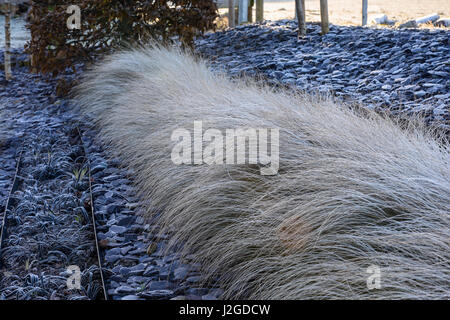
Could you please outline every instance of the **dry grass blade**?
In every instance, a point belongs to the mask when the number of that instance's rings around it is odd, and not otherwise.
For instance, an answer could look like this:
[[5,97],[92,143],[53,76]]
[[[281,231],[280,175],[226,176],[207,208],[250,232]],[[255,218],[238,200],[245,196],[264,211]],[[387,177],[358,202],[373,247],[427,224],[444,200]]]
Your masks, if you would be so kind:
[[[225,297],[263,299],[448,299],[450,290],[450,271],[449,214],[450,210],[449,151],[432,133],[417,125],[402,128],[393,121],[369,112],[362,114],[328,100],[265,87],[247,80],[231,81],[224,75],[210,72],[206,63],[178,50],[151,47],[114,54],[90,72],[78,89],[78,102],[85,113],[96,120],[101,130],[101,136],[136,174],[135,180],[142,197],[152,201],[147,214],[162,212],[156,219],[161,230],[172,232],[172,245],[183,243],[183,253],[192,254],[202,266],[205,282],[218,277],[225,290]],[[241,127],[264,128],[280,128],[280,170],[277,176],[261,176],[255,166],[243,165],[174,165],[170,158],[173,142],[169,139],[176,128],[192,128],[194,120],[203,120],[203,129],[213,128],[221,130]],[[369,290],[366,285],[367,269],[371,264],[381,267],[381,289]]]

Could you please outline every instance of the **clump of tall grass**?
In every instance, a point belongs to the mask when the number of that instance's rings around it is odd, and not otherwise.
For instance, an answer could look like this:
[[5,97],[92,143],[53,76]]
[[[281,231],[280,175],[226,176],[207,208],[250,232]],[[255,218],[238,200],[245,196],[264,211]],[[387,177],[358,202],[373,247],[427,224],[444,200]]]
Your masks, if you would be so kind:
[[[141,197],[150,200],[148,215],[158,214],[157,227],[172,234],[170,245],[182,244],[182,253],[193,255],[201,265],[205,281],[218,280],[224,289],[226,298],[278,299],[428,299],[450,298],[450,245],[449,214],[450,210],[449,153],[447,147],[434,134],[414,125],[402,128],[394,121],[368,111],[363,113],[338,104],[328,99],[268,87],[248,80],[230,80],[223,74],[211,73],[206,62],[178,50],[152,46],[113,54],[91,71],[77,89],[77,102],[85,113],[97,121],[101,137],[135,174],[135,181]],[[278,175],[261,176],[258,165],[175,165],[171,160],[172,143],[171,134],[178,128],[192,129],[195,120],[203,120],[203,129],[254,128],[279,128],[280,161]],[[367,284],[373,264],[380,270],[380,287],[372,289]]]

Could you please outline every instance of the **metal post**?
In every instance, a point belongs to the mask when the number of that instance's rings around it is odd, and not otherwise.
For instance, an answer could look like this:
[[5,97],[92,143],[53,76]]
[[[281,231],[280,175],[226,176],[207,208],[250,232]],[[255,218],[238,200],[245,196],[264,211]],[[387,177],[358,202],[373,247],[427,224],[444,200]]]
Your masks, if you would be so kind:
[[234,0],[228,0],[228,16],[229,26],[230,28],[235,27],[235,4]]
[[363,26],[367,25],[368,7],[368,0],[362,0],[362,26]]
[[238,23],[239,25],[243,23],[247,22],[248,14],[248,0],[239,0],[239,6]]

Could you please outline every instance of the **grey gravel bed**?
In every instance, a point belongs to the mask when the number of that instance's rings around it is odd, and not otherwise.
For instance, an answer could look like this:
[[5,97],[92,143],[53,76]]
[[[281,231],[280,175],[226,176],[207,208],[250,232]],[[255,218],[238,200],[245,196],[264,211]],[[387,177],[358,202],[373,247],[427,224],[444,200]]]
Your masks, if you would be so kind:
[[[149,230],[151,221],[145,222],[141,215],[142,202],[137,197],[131,181],[132,173],[121,168],[119,159],[112,158],[95,139],[96,131],[69,105],[68,101],[55,97],[55,81],[44,82],[41,76],[29,74],[19,61],[28,59],[21,51],[14,51],[14,80],[0,90],[0,169],[0,199],[4,204],[14,173],[16,156],[22,145],[25,155],[21,171],[22,183],[14,196],[17,200],[9,215],[10,232],[6,240],[3,256],[4,265],[0,270],[0,299],[101,299],[99,275],[92,227],[89,215],[88,178],[86,171],[86,159],[90,159],[92,178],[92,189],[97,226],[108,297],[115,300],[156,299],[219,299],[223,291],[217,288],[200,284],[198,266],[180,259],[175,253],[165,254],[164,248],[170,235],[154,235]],[[68,290],[66,283],[68,276],[66,269],[69,265],[78,265],[82,273],[82,290]],[[76,133],[77,127],[81,130],[86,154]],[[0,72],[0,82],[4,75]]]
[[[52,93],[51,84],[40,82],[37,76],[16,73],[16,81],[7,86],[0,94],[0,111],[2,115],[2,130],[7,137],[4,143],[8,149],[0,154],[0,166],[5,173],[0,179],[5,181],[1,189],[3,208],[6,200],[5,189],[9,190],[14,172],[15,161],[18,151],[22,150],[22,162],[19,173],[20,185],[13,195],[7,216],[8,231],[4,239],[0,272],[0,299],[42,300],[79,299],[97,299],[101,290],[92,226],[85,204],[89,196],[87,176],[79,173],[84,169],[84,155],[79,143],[68,130],[66,120],[59,115],[65,109]],[[67,285],[68,273],[67,266],[78,266],[81,271],[81,289],[69,290]]]
[[[13,181],[15,170],[16,160],[18,156],[18,141],[12,137],[7,134],[6,125],[0,120],[0,154],[1,158],[2,158],[0,170],[0,228],[2,222],[4,207],[7,197],[9,194],[10,188]],[[0,113],[0,118],[2,120],[1,115]]]
[[197,51],[211,60],[213,68],[226,71],[233,76],[247,75],[259,77],[275,85],[284,84],[309,92],[330,93],[349,102],[361,103],[368,108],[379,110],[388,110],[393,114],[404,113],[408,114],[419,113],[425,116],[426,121],[441,127],[448,131],[450,127],[449,103],[450,99],[450,31],[439,29],[381,29],[339,26],[332,25],[328,34],[324,36],[320,36],[320,24],[307,24],[308,35],[304,39],[297,40],[297,24],[292,19],[241,26],[236,28],[208,34],[196,41]]

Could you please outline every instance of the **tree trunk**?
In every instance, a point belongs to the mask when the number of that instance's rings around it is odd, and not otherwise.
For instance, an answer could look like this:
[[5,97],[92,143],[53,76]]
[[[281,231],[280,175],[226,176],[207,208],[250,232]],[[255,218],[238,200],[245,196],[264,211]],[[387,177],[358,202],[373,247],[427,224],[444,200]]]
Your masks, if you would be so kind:
[[305,0],[295,0],[296,8],[296,12],[298,23],[298,38],[306,36],[306,31],[305,12]]
[[11,37],[10,33],[11,15],[12,10],[11,9],[11,5],[10,0],[5,0],[4,6],[5,8],[5,41],[4,62],[5,78],[8,82],[12,77],[11,70]]
[[320,0],[321,19],[321,23],[322,35],[324,35],[328,33],[329,31],[329,22],[328,9],[328,5],[327,0]]
[[262,22],[263,20],[264,4],[264,0],[256,0],[256,22]]
[[228,0],[228,16],[229,26],[230,28],[235,27],[235,4],[234,0]]

